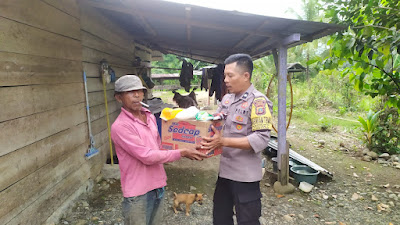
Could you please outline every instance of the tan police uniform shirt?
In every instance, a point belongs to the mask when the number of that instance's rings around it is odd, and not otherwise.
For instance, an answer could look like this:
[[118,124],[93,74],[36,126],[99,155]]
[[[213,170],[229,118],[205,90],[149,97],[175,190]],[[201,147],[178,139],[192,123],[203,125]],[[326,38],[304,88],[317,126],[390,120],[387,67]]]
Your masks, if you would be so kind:
[[272,108],[272,103],[265,95],[258,91],[251,85],[242,95],[235,98],[235,94],[226,94],[223,98],[218,107],[217,112],[226,114],[223,133],[223,137],[247,137],[252,149],[250,150],[244,150],[236,148],[227,147],[223,147],[223,152],[220,159],[219,177],[241,182],[253,182],[262,180],[261,159],[261,152],[267,147],[270,137],[270,132],[272,128],[271,118]]

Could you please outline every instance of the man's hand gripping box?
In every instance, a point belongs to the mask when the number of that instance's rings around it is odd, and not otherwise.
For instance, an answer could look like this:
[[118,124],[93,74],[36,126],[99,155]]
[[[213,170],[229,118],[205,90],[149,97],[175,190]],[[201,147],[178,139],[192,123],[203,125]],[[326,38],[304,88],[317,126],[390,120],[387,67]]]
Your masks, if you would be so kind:
[[[211,127],[213,124],[215,128],[220,131],[222,136],[223,121],[205,121],[189,120],[185,120],[171,119],[173,120],[166,121],[162,120],[162,130],[161,135],[162,149],[173,149],[190,148],[194,148],[201,145],[202,137],[207,137],[215,135]],[[199,149],[201,152],[206,153],[210,156],[218,155],[222,153],[222,148],[219,148],[212,151]]]

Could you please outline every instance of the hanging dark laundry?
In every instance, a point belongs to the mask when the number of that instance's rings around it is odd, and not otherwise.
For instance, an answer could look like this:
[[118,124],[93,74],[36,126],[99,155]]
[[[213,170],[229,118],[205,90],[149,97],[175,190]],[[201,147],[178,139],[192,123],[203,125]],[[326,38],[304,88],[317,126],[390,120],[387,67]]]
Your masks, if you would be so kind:
[[212,77],[211,85],[209,91],[209,95],[210,97],[213,96],[214,92],[216,92],[216,87],[221,84],[219,84],[219,79],[217,79],[217,75],[215,75],[214,70],[215,69],[210,69],[209,72],[212,73],[213,76]]
[[191,81],[193,78],[193,65],[185,60],[183,60],[182,64],[182,68],[181,70],[179,79],[180,83],[181,86],[184,87],[184,88],[186,92],[190,92],[190,85]]
[[193,67],[192,63],[189,62],[188,65],[188,76],[190,79],[191,81],[193,78]]
[[221,96],[221,100],[223,98],[226,93],[227,95],[228,90],[227,92],[227,87],[225,82],[224,81],[224,75],[222,75],[222,83]]
[[[215,91],[215,98],[220,101],[222,98],[223,97],[222,92],[222,87],[224,83],[223,81],[224,79],[224,66],[223,64],[219,64],[216,68],[211,69],[211,70],[213,74],[212,81],[209,93],[210,98],[214,93]],[[226,91],[226,86],[225,89]]]
[[203,90],[203,88],[207,91],[209,89],[208,84],[208,74],[209,70],[205,68],[202,69],[201,85],[201,90]]

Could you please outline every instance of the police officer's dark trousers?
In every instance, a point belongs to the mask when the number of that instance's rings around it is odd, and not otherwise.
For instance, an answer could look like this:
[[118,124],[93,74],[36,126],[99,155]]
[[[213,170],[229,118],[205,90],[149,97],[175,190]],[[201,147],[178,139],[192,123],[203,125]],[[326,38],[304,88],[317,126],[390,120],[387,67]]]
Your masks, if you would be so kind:
[[233,225],[233,206],[235,206],[236,218],[239,225],[260,225],[259,218],[261,215],[261,198],[262,196],[260,190],[259,182],[239,182],[219,177],[218,178],[214,195],[213,218],[213,225]]

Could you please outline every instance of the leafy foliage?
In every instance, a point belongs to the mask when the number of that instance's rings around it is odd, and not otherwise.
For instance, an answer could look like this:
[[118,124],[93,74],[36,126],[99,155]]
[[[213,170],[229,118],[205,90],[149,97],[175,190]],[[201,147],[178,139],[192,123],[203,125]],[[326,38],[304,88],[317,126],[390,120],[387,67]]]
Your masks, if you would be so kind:
[[331,22],[342,24],[349,26],[347,30],[332,37],[328,43],[331,47],[330,57],[325,60],[325,68],[341,68],[343,76],[347,76],[357,90],[361,91],[373,97],[378,96],[385,96],[387,107],[395,107],[400,111],[400,61],[399,57],[400,51],[400,33],[398,29],[400,22],[400,1],[378,0],[323,0],[328,4],[326,12],[326,16],[331,19]]
[[[312,74],[313,67],[310,67],[310,65],[317,61],[317,58],[320,58],[321,50],[324,51],[325,45],[319,45],[323,42],[327,43],[326,42],[325,38],[306,43],[296,47],[293,50],[297,56],[302,58],[291,62],[301,62],[306,68],[304,80],[308,80]],[[313,21],[322,21],[324,17],[324,13],[321,9],[323,8],[318,0],[301,0],[300,9],[301,7],[301,12],[296,12],[293,8],[289,8],[288,12],[289,10],[296,15],[298,19],[302,20]]]
[[348,79],[343,79],[338,71],[334,70],[323,70],[318,74],[307,82],[302,82],[299,80],[293,80],[294,98],[295,106],[304,108],[311,107],[317,109],[321,109],[330,108],[336,110],[342,116],[348,112],[360,112],[368,110],[375,107],[380,98],[373,99],[369,96],[366,96],[359,92],[349,85]]
[[321,131],[324,132],[328,132],[329,130],[330,128],[331,130],[332,125],[328,119],[324,117],[323,117],[319,119],[319,123]]
[[270,81],[270,80],[275,72],[275,67],[274,62],[272,56],[267,56],[269,57],[264,57],[254,61],[253,63],[254,65],[254,69],[252,77],[252,83],[255,85],[256,89],[262,91],[263,93],[267,91],[266,90]]
[[398,111],[394,108],[385,108],[379,115],[377,127],[372,138],[372,143],[371,147],[373,151],[380,152],[386,152],[390,154],[400,154],[400,122],[399,115]]
[[363,117],[359,116],[358,120],[361,124],[362,125],[362,129],[366,138],[368,146],[371,147],[372,145],[372,138],[377,128],[377,122],[378,116],[380,112],[379,111],[375,113],[371,110],[370,109],[365,120]]

